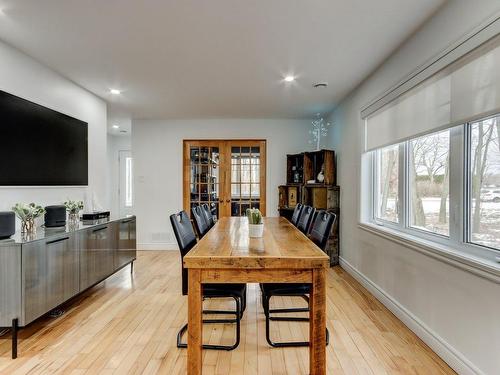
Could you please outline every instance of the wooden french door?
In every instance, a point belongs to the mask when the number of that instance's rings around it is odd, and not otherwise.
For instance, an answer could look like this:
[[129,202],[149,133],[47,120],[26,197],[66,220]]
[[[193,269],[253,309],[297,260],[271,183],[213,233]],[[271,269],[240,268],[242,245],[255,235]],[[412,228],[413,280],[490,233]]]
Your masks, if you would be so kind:
[[244,215],[247,208],[259,208],[264,215],[266,211],[266,140],[184,140],[184,149],[183,168],[184,172],[183,185],[184,209],[188,212],[196,205],[207,203],[211,209],[213,215],[217,217],[238,216]]

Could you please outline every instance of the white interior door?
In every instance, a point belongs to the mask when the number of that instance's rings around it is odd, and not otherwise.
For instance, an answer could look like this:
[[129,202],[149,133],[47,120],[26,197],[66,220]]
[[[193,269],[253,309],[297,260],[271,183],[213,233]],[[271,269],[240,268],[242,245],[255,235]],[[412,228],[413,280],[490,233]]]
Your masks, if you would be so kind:
[[130,215],[133,214],[133,162],[130,150],[120,150],[119,153],[119,202],[120,216]]

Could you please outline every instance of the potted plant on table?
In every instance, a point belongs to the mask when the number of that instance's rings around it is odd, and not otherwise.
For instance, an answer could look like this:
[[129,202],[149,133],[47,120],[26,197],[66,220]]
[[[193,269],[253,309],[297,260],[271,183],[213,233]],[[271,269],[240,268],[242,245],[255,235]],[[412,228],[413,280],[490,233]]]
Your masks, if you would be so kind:
[[259,209],[254,208],[250,208],[246,210],[246,214],[248,219],[249,225],[249,237],[262,237],[263,235],[264,223],[263,225],[262,215]]
[[33,234],[36,230],[35,219],[45,213],[45,209],[42,207],[33,203],[28,204],[22,203],[16,203],[12,209],[21,222],[21,232],[24,234]]

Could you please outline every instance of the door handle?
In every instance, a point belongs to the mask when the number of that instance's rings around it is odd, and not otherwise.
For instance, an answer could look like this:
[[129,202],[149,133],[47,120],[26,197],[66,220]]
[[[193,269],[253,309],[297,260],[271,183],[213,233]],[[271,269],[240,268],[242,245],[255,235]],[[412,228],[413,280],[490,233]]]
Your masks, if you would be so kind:
[[55,239],[57,240],[48,241],[47,240],[46,245],[53,244],[55,243],[64,241],[69,239],[69,237],[62,237],[64,238]]

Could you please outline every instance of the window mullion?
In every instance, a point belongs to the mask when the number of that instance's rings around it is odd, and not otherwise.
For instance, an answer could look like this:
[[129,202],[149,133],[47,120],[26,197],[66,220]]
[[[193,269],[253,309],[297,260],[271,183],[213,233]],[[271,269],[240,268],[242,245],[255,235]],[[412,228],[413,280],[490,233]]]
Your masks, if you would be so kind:
[[465,126],[451,128],[450,136],[450,140],[449,191],[449,235],[450,241],[457,244],[461,244],[464,239],[464,208],[465,186],[467,180],[466,175],[467,168],[465,166]]
[[407,168],[406,167],[406,142],[402,142],[399,146],[399,157],[398,164],[399,168],[398,173],[398,226],[403,229],[406,227],[407,205],[407,197],[406,190],[407,182],[405,177]]

